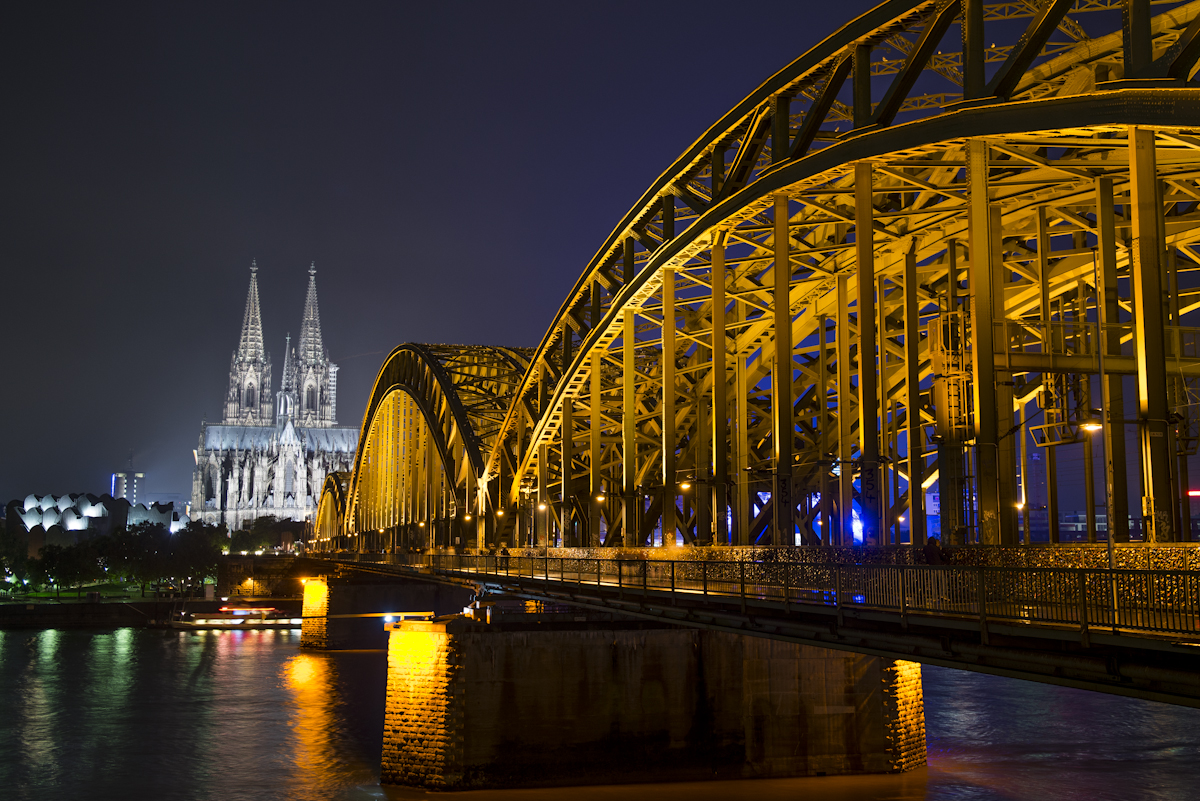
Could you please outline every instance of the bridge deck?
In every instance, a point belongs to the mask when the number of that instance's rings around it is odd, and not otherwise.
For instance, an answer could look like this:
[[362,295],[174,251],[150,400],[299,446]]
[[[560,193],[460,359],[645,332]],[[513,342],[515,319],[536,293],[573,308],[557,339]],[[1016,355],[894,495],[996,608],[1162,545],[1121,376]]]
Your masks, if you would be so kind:
[[685,625],[730,631],[1185,704],[1200,707],[1200,572],[1186,571],[781,563],[470,555],[377,556],[371,563],[354,562],[349,567],[473,583],[488,592],[599,609]]

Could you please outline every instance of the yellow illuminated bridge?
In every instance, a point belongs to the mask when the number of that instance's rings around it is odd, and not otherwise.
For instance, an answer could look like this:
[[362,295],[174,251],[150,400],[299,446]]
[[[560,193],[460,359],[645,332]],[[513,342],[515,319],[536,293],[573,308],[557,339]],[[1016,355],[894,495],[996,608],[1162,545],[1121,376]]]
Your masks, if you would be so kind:
[[[598,247],[534,349],[404,343],[384,360],[364,415],[353,473],[328,477],[308,550],[363,564],[411,562],[435,580],[470,580],[483,590],[927,662],[1200,705],[1200,550],[1193,549],[1187,459],[1199,445],[1200,246],[1200,3],[1145,0],[890,0],[849,22],[754,89],[664,170]],[[951,567],[928,566],[919,546],[935,531],[956,548]],[[1088,508],[1069,533],[1058,489],[1082,484]]]
[[362,424],[354,471],[328,478],[310,544],[317,550],[483,549],[490,546],[819,545],[925,542],[927,490],[938,490],[936,518],[945,540],[1003,546],[1030,541],[1030,461],[1046,472],[1049,538],[1058,540],[1057,485],[1085,477],[1057,473],[1054,453],[1064,447],[1079,450],[1105,449],[1104,496],[1089,506],[1088,534],[1096,540],[1095,506],[1104,504],[1117,542],[1137,531],[1151,543],[1189,539],[1187,455],[1197,447],[1196,378],[1200,371],[1200,332],[1186,324],[1200,302],[1200,90],[1191,79],[1200,55],[1200,4],[1133,0],[1019,0],[1004,3],[892,0],[849,22],[764,82],[701,135],[635,202],[587,264],[536,348],[410,344],[398,346],[381,366]]

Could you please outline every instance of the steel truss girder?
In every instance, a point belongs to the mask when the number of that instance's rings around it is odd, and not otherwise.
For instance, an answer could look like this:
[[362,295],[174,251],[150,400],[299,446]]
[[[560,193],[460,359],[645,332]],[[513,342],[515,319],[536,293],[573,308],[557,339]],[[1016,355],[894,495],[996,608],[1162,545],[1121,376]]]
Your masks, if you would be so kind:
[[[497,398],[459,402],[464,412],[477,409],[488,438],[475,479],[490,490],[479,498],[495,513],[513,509],[530,483],[556,507],[553,518],[574,527],[572,505],[595,527],[602,518],[610,533],[622,526],[614,504],[595,516],[586,507],[597,487],[646,513],[649,492],[664,493],[673,482],[662,465],[675,462],[676,476],[703,487],[718,471],[712,461],[713,442],[721,436],[736,480],[741,533],[766,513],[774,446],[772,396],[776,262],[786,252],[796,442],[792,476],[810,496],[834,464],[853,474],[862,450],[856,380],[865,358],[858,355],[858,307],[845,305],[858,292],[854,166],[870,161],[874,177],[866,210],[873,234],[877,309],[879,391],[865,411],[880,422],[887,491],[886,518],[920,499],[908,491],[910,480],[928,485],[939,473],[927,441],[908,446],[907,439],[936,431],[929,324],[943,309],[951,284],[965,297],[971,274],[967,246],[973,235],[966,214],[974,201],[996,218],[994,239],[987,246],[999,279],[997,322],[1022,321],[1047,337],[1054,308],[1086,298],[1092,257],[1088,238],[1097,232],[1095,180],[1112,179],[1118,207],[1127,205],[1130,125],[1157,131],[1157,178],[1171,189],[1161,224],[1167,244],[1190,264],[1197,235],[1200,165],[1200,90],[1166,84],[1150,88],[1117,82],[1072,95],[1060,76],[1120,55],[1112,36],[1094,36],[1049,57],[1027,52],[1012,59],[1024,72],[1007,76],[1015,99],[981,98],[966,106],[940,105],[924,118],[813,135],[812,147],[796,148],[802,129],[822,131],[802,110],[781,127],[769,114],[808,103],[832,121],[840,111],[821,90],[859,44],[921,33],[945,3],[889,2],[859,18],[775,75],[709,130],[641,197],[586,267],[524,371],[496,384]],[[994,360],[1013,376],[1062,369],[1088,370],[1095,353],[1035,354],[1026,340],[1017,353],[997,346]],[[705,541],[712,512],[697,492],[679,511],[683,541]],[[1199,2],[1157,16],[1149,28],[1156,46],[1180,35],[1200,11]],[[965,151],[971,140],[985,143],[988,196],[973,198]],[[715,342],[712,299],[718,282],[725,302],[721,340]],[[725,385],[730,406],[724,416],[711,413],[715,380]],[[776,208],[787,209],[787,243],[777,242]],[[712,375],[713,351],[719,345],[728,360],[723,377]],[[1115,256],[1121,275],[1129,275],[1128,249],[1118,240]],[[899,92],[923,93],[924,76],[911,83],[911,72]],[[713,247],[720,242],[722,270],[713,276]],[[843,481],[838,513],[845,516],[850,491]],[[1039,223],[1048,226],[1048,245],[1038,247]],[[664,340],[677,342],[668,363],[661,352]],[[1175,318],[1198,305],[1192,293]],[[798,526],[800,535],[811,535],[811,518]],[[1113,353],[1114,373],[1128,367]],[[1118,239],[1130,224],[1115,220]],[[1044,40],[1048,16],[1034,38]]]

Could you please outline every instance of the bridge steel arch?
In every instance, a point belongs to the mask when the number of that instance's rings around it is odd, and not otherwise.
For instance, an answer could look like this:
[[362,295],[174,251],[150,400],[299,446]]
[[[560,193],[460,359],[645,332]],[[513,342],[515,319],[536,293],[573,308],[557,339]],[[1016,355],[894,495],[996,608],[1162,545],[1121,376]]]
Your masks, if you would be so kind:
[[512,391],[529,365],[526,350],[483,346],[406,344],[393,349],[380,369],[363,419],[353,472],[348,488],[342,525],[349,544],[363,551],[460,545],[474,547],[491,532],[489,515],[470,515],[475,506],[487,507],[477,496],[487,488],[482,480],[484,455],[488,453],[511,402]]
[[325,552],[337,550],[346,547],[347,543],[344,539],[346,500],[352,473],[347,472],[334,472],[327,475],[318,504],[309,542],[313,550]]
[[[1046,465],[1050,538],[1057,542],[1056,453],[1084,451],[1089,488],[1093,423],[1103,431],[1105,500],[1115,539],[1128,539],[1126,430],[1137,435],[1142,524],[1147,540],[1177,540],[1189,532],[1186,456],[1198,442],[1193,396],[1200,360],[1192,317],[1200,302],[1194,278],[1200,266],[1200,91],[1192,81],[1200,51],[1200,2],[1064,0],[986,5],[978,0],[889,0],[850,22],[767,80],[704,133],[648,188],[595,253],[507,393],[474,479],[485,488],[476,507],[504,535],[503,518],[527,521],[523,545],[850,544],[858,525],[866,541],[924,540],[926,487],[940,488],[942,529],[963,541],[1002,545],[1028,540],[1031,463]],[[1095,503],[1088,491],[1088,539],[1096,539]],[[1124,419],[1125,393],[1137,399],[1136,421]]]

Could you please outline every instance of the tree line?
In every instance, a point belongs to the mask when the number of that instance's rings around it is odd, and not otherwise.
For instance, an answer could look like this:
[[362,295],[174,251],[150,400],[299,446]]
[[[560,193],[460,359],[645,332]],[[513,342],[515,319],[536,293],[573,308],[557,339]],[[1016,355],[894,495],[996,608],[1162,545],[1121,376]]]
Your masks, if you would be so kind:
[[140,585],[143,596],[148,585],[172,584],[177,587],[196,586],[215,576],[219,559],[223,553],[256,552],[290,542],[297,524],[267,516],[254,521],[248,529],[229,533],[225,526],[193,521],[173,535],[160,524],[141,523],[108,534],[85,539],[71,546],[48,545],[40,549],[37,557],[29,558],[25,539],[0,525],[0,562],[8,589],[32,590],[51,587],[59,591],[81,590],[86,585],[122,581]]

